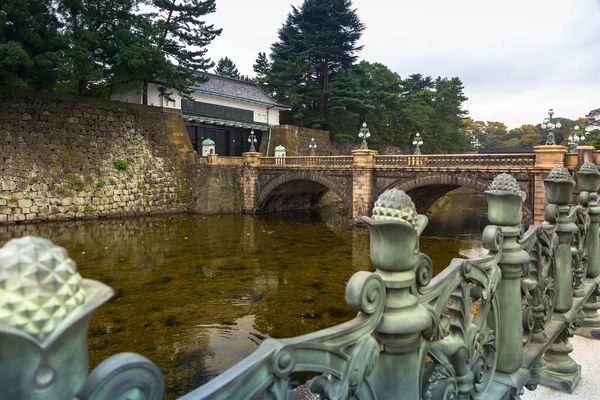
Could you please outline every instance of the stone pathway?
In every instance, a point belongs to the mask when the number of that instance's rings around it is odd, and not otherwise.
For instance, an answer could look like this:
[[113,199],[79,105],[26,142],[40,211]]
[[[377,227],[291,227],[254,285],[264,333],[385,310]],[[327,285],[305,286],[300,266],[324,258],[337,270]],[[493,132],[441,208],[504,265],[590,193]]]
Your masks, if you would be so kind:
[[571,355],[574,360],[582,366],[581,379],[573,394],[569,394],[554,390],[540,385],[536,391],[532,392],[525,390],[525,394],[521,398],[525,400],[600,400],[600,341],[584,338],[576,335],[572,340],[574,350]]

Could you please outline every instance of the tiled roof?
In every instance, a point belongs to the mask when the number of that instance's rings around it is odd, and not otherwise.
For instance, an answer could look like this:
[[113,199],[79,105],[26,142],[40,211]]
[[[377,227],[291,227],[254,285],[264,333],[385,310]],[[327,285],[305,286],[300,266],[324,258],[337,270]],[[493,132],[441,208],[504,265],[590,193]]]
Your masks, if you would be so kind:
[[192,88],[202,92],[219,96],[238,98],[243,101],[258,102],[290,110],[291,106],[277,101],[268,96],[256,83],[207,73],[200,74],[206,76],[210,79],[206,82],[192,86]]
[[586,115],[587,118],[588,116],[588,118],[596,116],[598,114],[600,114],[600,108],[592,110],[591,110],[589,114]]

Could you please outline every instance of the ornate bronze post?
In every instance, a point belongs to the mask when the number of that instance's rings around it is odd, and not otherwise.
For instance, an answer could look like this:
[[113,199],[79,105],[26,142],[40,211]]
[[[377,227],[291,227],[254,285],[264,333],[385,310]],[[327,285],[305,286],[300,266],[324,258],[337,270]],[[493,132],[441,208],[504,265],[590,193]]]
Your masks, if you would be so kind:
[[[555,257],[555,301],[554,305],[555,317],[562,318],[557,314],[569,312],[573,305],[573,271],[571,247],[574,234],[579,228],[569,219],[570,205],[575,184],[566,168],[558,166],[554,168],[545,180],[547,205],[546,218],[548,222],[557,224],[557,233],[559,241]],[[580,379],[580,367],[569,356],[573,349],[568,339],[573,336],[573,325],[566,319],[564,329],[554,343],[550,345],[544,356],[548,369],[541,382],[544,386],[548,386],[571,393]]]
[[0,397],[13,400],[77,399],[85,400],[99,399],[136,398],[142,400],[159,400],[164,392],[164,381],[158,368],[144,357],[131,353],[122,353],[105,360],[88,377],[87,328],[93,311],[112,296],[113,290],[102,283],[82,278],[78,272],[75,262],[68,256],[66,250],[45,239],[33,237],[26,237],[10,241],[0,249],[0,384],[2,392]]
[[[600,276],[600,231],[599,227],[600,221],[600,205],[598,202],[598,191],[600,188],[600,174],[596,165],[590,162],[585,162],[577,173],[578,183],[581,192],[579,196],[581,206],[586,207],[590,218],[590,225],[585,240],[585,248],[587,251],[587,279],[596,281]],[[577,330],[577,334],[586,337],[591,338],[600,339],[600,315],[597,313],[600,308],[598,285],[588,299],[583,308],[585,315],[585,319],[581,324],[582,326]]]
[[521,300],[521,281],[523,274],[523,265],[529,261],[529,254],[523,250],[517,241],[521,232],[522,206],[525,199],[525,193],[521,191],[515,178],[508,174],[502,174],[495,178],[490,187],[485,193],[488,204],[488,216],[490,223],[499,226],[504,237],[501,260],[498,264],[502,273],[502,279],[498,288],[499,310],[499,342],[497,371],[509,374],[516,372],[521,366],[523,361],[522,330],[521,324],[515,321],[522,321]]
[[427,310],[409,290],[416,280],[415,269],[419,261],[419,236],[427,223],[427,217],[417,214],[415,207],[410,198],[403,192],[393,189],[382,194],[375,204],[372,217],[362,217],[370,232],[370,256],[373,263],[377,268],[375,273],[383,278],[386,289],[386,304],[382,320],[373,335],[383,347],[378,362],[371,379],[378,399],[391,399],[400,396],[404,399],[420,399],[420,372],[424,358],[418,351],[422,336],[421,332],[431,327],[432,321]]
[[546,218],[550,223],[556,222],[557,226],[557,234],[559,238],[559,244],[556,252],[555,279],[556,290],[554,307],[554,311],[558,313],[566,313],[572,308],[573,302],[573,278],[571,252],[571,245],[573,238],[573,234],[579,229],[569,218],[570,207],[569,205],[572,199],[573,190],[575,183],[571,178],[569,171],[565,168],[560,166],[552,169],[552,170],[544,181],[546,189],[546,197],[547,201]]

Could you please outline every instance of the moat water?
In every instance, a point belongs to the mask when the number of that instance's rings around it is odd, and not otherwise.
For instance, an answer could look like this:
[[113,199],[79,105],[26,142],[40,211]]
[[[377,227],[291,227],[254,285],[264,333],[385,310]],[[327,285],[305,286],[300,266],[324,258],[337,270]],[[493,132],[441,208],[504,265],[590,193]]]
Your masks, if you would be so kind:
[[[369,259],[369,238],[366,230],[348,229],[347,215],[336,211],[316,213],[293,213],[253,216],[233,215],[212,216],[184,215],[37,224],[33,225],[0,226],[0,246],[11,238],[32,235],[45,237],[66,248],[76,262],[83,277],[104,282],[115,290],[115,296],[95,312],[89,328],[90,367],[119,352],[137,352],[152,360],[163,372],[166,384],[166,399],[174,399],[201,385],[250,354],[267,337],[282,338],[296,336],[338,324],[353,318],[355,314],[344,302],[345,283],[358,270],[375,270]],[[421,240],[421,251],[431,257],[437,273],[449,264],[452,258],[474,256],[479,250],[481,233],[485,225],[485,201],[481,195],[463,194],[445,197],[435,204],[430,216],[430,222]]]

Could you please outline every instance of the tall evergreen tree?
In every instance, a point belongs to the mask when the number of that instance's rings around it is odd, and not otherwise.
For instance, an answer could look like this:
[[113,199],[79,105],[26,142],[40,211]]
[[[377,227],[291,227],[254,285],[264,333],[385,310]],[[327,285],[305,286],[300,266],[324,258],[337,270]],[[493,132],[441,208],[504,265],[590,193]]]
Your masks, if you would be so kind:
[[66,72],[64,61],[64,53],[68,45],[66,38],[61,33],[62,26],[53,7],[54,3],[36,0],[0,0],[0,86],[28,87],[36,89],[45,89],[52,88],[56,82],[63,78]]
[[294,118],[309,126],[327,128],[327,109],[332,80],[337,72],[352,65],[357,60],[357,54],[363,47],[356,45],[361,36],[364,28],[350,0],[305,0],[300,7],[293,7],[279,33],[279,41],[273,44],[271,58],[273,62],[270,75],[276,95],[282,100],[294,105]]
[[256,75],[256,80],[265,90],[268,82],[268,76],[270,72],[271,66],[265,52],[259,52],[254,64],[253,65],[253,69]]
[[435,83],[431,76],[424,76],[419,73],[410,75],[405,79],[403,83],[406,95],[414,94],[422,90],[430,90],[435,87]]
[[460,131],[462,123],[462,119],[469,113],[461,107],[468,98],[464,94],[464,88],[461,80],[456,77],[450,79],[438,77],[435,82],[435,88],[433,100],[434,118],[432,118],[423,140],[425,141],[427,136],[430,138],[428,147],[434,152],[457,152],[461,151],[467,147],[467,139]]
[[230,77],[240,79],[240,74],[235,64],[232,60],[227,57],[224,57],[218,61],[217,65],[215,69],[215,73],[222,76]]
[[87,95],[91,85],[100,83],[104,84],[108,82],[111,71],[119,61],[121,48],[116,45],[117,36],[130,36],[137,17],[135,14],[139,0],[58,0],[58,8],[61,14],[61,19],[65,21],[65,34],[69,42],[69,48],[66,53],[70,72],[70,81],[76,88],[75,92],[82,96]]
[[[215,0],[144,0],[153,7],[153,11],[142,15],[138,22],[139,31],[149,36],[147,41],[140,41],[140,47],[133,49],[137,54],[150,54],[154,56],[145,60],[139,56],[140,65],[137,70],[143,72],[142,80],[143,84],[143,103],[147,105],[148,82],[156,80],[162,83],[158,90],[169,100],[171,93],[167,89],[173,89],[184,96],[189,95],[189,87],[206,79],[198,76],[195,71],[206,71],[215,65],[206,55],[207,51],[206,46],[223,31],[205,23],[203,17],[216,11]],[[140,78],[139,72],[133,78]]]

